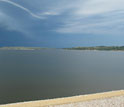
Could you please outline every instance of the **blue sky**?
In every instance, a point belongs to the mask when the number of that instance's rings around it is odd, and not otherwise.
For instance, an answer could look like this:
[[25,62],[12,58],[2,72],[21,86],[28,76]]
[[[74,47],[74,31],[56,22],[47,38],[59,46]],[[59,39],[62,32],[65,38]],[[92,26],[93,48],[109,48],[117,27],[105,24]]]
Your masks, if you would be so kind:
[[54,48],[55,47],[59,48],[63,47],[86,46],[90,46],[107,45],[105,46],[114,45],[124,45],[124,0],[0,0],[0,46],[27,46],[46,47],[50,47]]

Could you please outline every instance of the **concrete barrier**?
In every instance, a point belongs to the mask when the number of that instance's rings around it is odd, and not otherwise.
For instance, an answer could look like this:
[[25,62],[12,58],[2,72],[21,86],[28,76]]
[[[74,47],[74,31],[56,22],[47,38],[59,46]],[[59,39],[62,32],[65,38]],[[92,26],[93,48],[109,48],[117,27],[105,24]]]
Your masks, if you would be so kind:
[[124,90],[119,90],[121,91],[115,91],[100,93],[85,95],[76,96],[63,98],[59,98],[47,100],[31,101],[27,102],[19,103],[12,104],[0,105],[0,107],[45,107],[57,105],[61,105],[74,103],[83,102],[94,100],[109,98],[121,96],[124,96]]

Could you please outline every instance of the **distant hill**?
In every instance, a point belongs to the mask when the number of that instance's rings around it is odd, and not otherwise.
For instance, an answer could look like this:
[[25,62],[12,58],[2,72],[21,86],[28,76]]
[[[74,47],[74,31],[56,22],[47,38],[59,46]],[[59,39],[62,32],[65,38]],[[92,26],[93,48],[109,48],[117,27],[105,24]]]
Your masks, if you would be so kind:
[[48,49],[46,48],[34,47],[0,47],[0,50],[35,50]]
[[107,51],[112,50],[122,50],[123,51],[124,50],[124,46],[97,46],[95,47],[75,47],[69,48],[65,48],[63,49],[72,50],[109,50]]

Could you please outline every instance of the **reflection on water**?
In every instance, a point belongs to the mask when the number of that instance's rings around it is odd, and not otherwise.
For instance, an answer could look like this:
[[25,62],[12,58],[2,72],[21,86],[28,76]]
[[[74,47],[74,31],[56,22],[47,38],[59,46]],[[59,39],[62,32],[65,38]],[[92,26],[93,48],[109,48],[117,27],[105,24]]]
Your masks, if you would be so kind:
[[38,100],[52,98],[70,96],[76,95],[93,93],[107,91],[122,89],[124,89],[124,52],[104,51],[89,51],[55,50],[42,50],[40,51],[0,51],[0,104],[17,102],[33,100]]

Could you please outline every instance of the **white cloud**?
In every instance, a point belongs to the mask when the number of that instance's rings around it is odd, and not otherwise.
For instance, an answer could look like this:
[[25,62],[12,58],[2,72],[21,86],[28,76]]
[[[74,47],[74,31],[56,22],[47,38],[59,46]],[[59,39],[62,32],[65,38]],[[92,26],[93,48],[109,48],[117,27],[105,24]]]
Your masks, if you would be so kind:
[[[25,12],[26,12],[34,18],[38,19],[42,19],[40,20],[33,20],[25,17],[25,16],[21,19],[20,17],[19,20],[16,16],[16,13],[15,16],[12,12],[12,14],[8,13],[5,11],[4,12],[4,8],[0,7],[0,26],[4,26],[7,30],[11,30],[18,31],[27,35],[29,35],[30,34],[31,37],[31,35],[32,32],[33,34],[33,30],[29,29],[33,26],[37,26],[32,24],[34,23],[31,22],[40,21],[44,21],[42,20],[47,18],[45,17],[52,15],[52,16],[54,15],[58,15],[58,13],[53,11],[45,10],[43,11],[45,12],[31,12],[35,10],[31,9],[28,9],[27,5],[25,5],[25,7],[21,5],[20,4],[22,3],[17,3],[10,0],[0,0],[0,2],[4,2],[3,3],[9,4],[18,8],[24,11]],[[9,9],[9,8],[6,7],[6,10]],[[10,12],[11,12],[11,8],[10,8]],[[34,1],[31,2],[34,3]],[[35,6],[37,7],[36,4]],[[33,8],[35,8],[34,6]],[[31,32],[31,33],[28,33],[30,32]]]
[[55,12],[51,12],[53,11],[49,12],[45,12],[40,15],[59,15],[59,13]]
[[39,19],[43,19],[44,18],[33,13],[28,9],[16,3],[9,0],[0,0],[2,2],[8,3],[21,9],[28,13],[32,16]]
[[[60,0],[23,0],[18,2],[23,2],[24,6],[19,3],[13,2],[9,0],[0,0],[1,2],[5,2],[17,7],[23,10],[28,13],[33,17],[37,19],[46,19],[45,22],[48,23],[49,23],[52,21],[54,32],[55,31],[59,33],[81,33],[100,34],[108,34],[112,33],[115,34],[115,32],[118,33],[124,33],[124,31],[121,29],[124,29],[123,22],[124,24],[124,5],[124,0]],[[15,27],[21,26],[21,24],[17,26],[17,22],[15,25]],[[56,26],[56,21],[60,24]],[[48,30],[51,31],[50,27],[49,26]],[[55,18],[52,18],[48,16],[52,16]],[[61,17],[56,17],[57,16],[58,16],[61,15]],[[11,18],[10,18],[11,20],[13,19]],[[16,1],[18,0],[13,0]]]
[[81,7],[81,4],[77,10],[77,14],[82,15],[86,15],[101,14],[107,12],[111,12],[111,11],[124,9],[123,5],[124,3],[124,1],[122,0],[89,0],[83,4]]
[[64,21],[63,25],[56,29],[56,32],[63,33],[81,33],[98,34],[115,34],[115,32],[118,33],[124,33],[124,31],[122,31],[122,28],[124,28],[124,26],[121,24],[124,23],[124,17],[123,13],[124,9],[124,1],[122,0],[91,0],[83,1],[77,0],[77,4],[76,2],[71,8],[75,9],[74,10],[70,12],[72,12],[70,17],[66,17],[64,20]]

